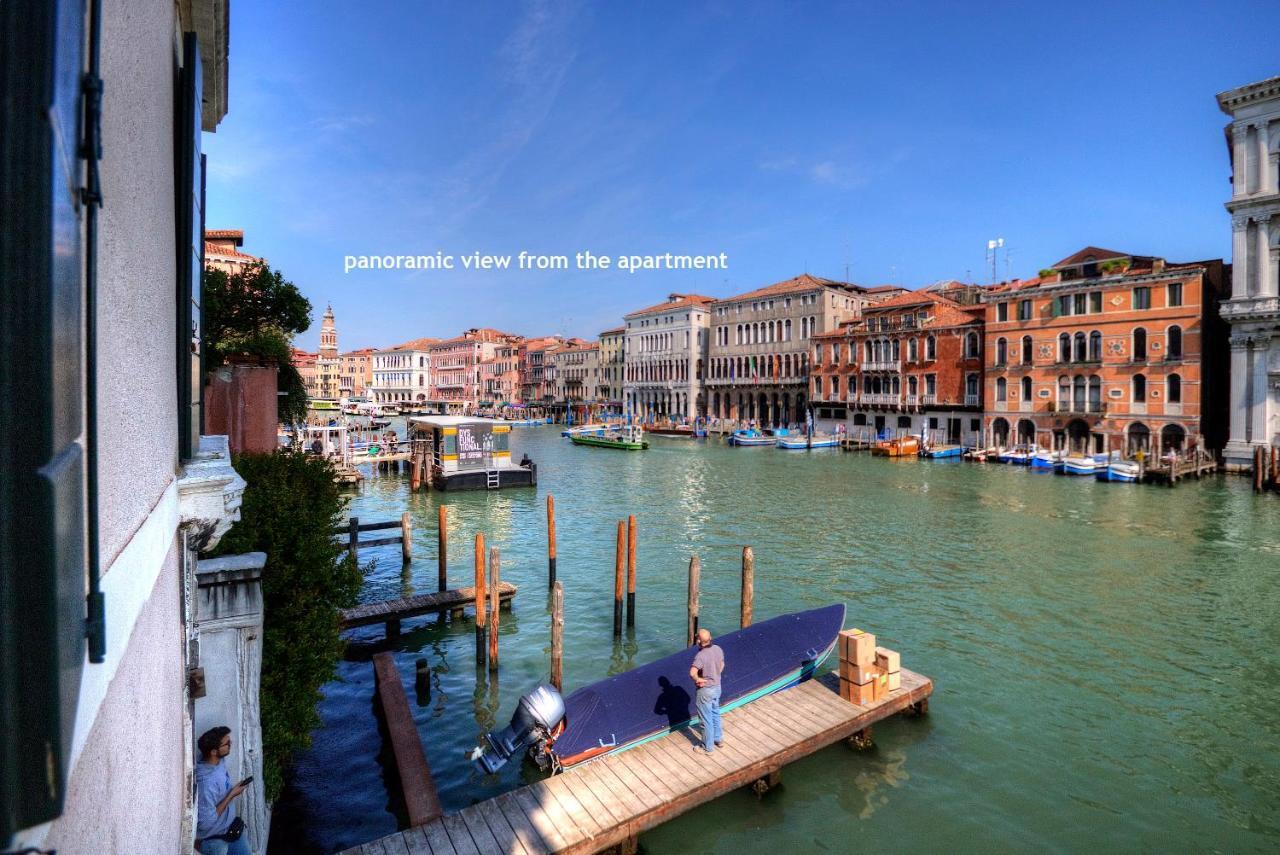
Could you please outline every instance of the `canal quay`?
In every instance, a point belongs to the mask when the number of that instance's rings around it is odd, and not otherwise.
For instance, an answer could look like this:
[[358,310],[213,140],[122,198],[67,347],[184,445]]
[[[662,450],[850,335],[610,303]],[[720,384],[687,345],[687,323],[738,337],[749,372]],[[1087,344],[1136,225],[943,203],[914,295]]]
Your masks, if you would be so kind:
[[[424,617],[406,621],[392,648],[445,810],[453,812],[538,779],[538,772],[514,762],[489,778],[476,774],[465,755],[487,729],[506,724],[520,696],[546,679],[549,657],[545,495],[557,499],[558,577],[565,587],[565,691],[675,651],[684,645],[687,564],[694,553],[702,562],[701,624],[718,632],[737,628],[741,547],[755,550],[755,619],[836,602],[848,604],[847,626],[863,627],[903,655],[903,667],[933,678],[935,689],[928,716],[878,723],[874,748],[860,753],[838,744],[786,766],[781,786],[759,799],[748,789],[734,792],[640,836],[645,853],[744,853],[784,844],[796,851],[1057,849],[1274,851],[1280,843],[1280,694],[1273,650],[1280,639],[1280,501],[1251,491],[1247,478],[1213,477],[1172,490],[1042,474],[1027,468],[953,461],[893,460],[835,450],[788,452],[655,437],[643,454],[574,447],[553,427],[517,428],[512,451],[538,462],[538,488],[466,493],[409,492],[407,475],[369,472],[349,511],[363,520],[390,520],[409,510],[414,527],[413,560],[403,571],[398,544],[361,550],[361,561],[376,561],[360,598],[366,602],[436,590],[436,509],[448,505],[450,587],[471,583],[474,533],[501,549],[503,578],[521,591],[501,623],[502,665],[496,681],[475,667],[473,621]],[[274,811],[271,845],[298,851],[336,851],[392,834],[402,822],[395,765],[376,721],[371,650],[383,637],[381,626],[351,630],[352,645],[319,704],[323,720]],[[637,620],[619,644],[612,639],[615,531],[629,513],[638,521]],[[414,692],[415,662],[423,657],[432,671],[430,694]]]

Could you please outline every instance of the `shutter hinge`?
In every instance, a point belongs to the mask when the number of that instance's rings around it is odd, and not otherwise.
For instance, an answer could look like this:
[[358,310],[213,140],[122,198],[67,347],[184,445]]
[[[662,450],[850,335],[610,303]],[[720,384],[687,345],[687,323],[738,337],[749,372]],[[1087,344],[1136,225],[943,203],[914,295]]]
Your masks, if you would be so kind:
[[99,590],[95,590],[88,593],[87,604],[86,634],[88,641],[89,662],[98,663],[104,662],[106,650],[105,611],[105,595]]
[[101,128],[103,81],[101,77],[94,73],[85,73],[82,78],[81,87],[83,134],[79,155],[87,161],[86,186],[81,189],[81,202],[86,205],[93,205],[101,207],[103,201],[97,165],[102,156],[102,141]]

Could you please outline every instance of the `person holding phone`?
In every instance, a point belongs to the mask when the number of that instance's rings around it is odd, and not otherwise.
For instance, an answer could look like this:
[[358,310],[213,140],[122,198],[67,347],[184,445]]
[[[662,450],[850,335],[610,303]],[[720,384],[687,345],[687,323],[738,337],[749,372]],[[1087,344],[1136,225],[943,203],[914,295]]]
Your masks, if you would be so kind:
[[195,847],[203,855],[252,855],[248,843],[242,836],[244,821],[236,815],[235,800],[245,791],[252,780],[251,775],[233,787],[227,765],[223,761],[231,751],[231,730],[223,725],[209,729],[196,742],[202,758],[195,768],[198,810]]

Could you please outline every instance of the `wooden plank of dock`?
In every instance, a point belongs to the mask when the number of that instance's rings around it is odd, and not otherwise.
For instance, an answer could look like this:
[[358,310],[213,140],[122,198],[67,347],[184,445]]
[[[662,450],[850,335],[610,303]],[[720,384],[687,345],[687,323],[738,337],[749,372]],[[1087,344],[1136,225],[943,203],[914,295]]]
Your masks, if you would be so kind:
[[420,826],[441,818],[444,813],[408,703],[402,682],[392,654],[387,651],[373,656],[376,689],[383,712],[409,818],[410,826]]
[[[723,715],[725,745],[709,757],[693,751],[698,731],[680,731],[615,755],[604,757],[427,824],[348,851],[404,851],[412,855],[440,855],[444,853],[592,853],[633,842],[639,834],[733,790],[776,774],[783,766],[869,728],[874,723],[912,707],[921,708],[934,689],[931,679],[903,668],[901,687],[873,705],[859,706],[843,700],[834,689],[834,675],[829,674],[763,698]],[[433,842],[446,834],[452,849]]]
[[[432,613],[455,610],[474,604],[475,590],[472,585],[462,588],[365,604],[339,611],[342,629],[381,623]],[[501,603],[508,605],[517,592],[516,586],[508,582],[501,582],[499,590]]]

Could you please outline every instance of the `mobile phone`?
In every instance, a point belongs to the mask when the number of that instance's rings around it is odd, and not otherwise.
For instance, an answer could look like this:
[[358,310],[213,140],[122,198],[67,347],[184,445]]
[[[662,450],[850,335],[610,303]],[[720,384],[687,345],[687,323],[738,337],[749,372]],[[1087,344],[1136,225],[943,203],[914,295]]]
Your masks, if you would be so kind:
[[250,783],[254,780],[254,776],[250,775],[241,781],[237,786],[244,786]]

